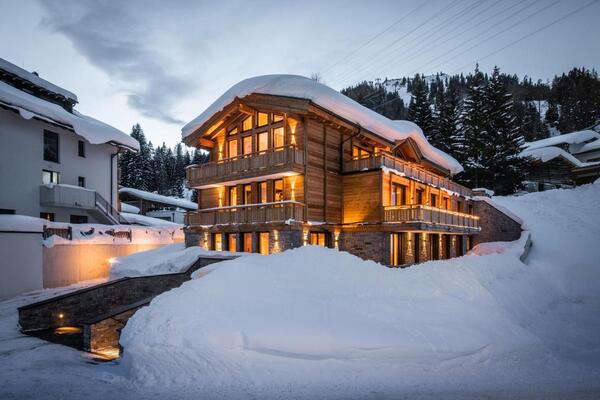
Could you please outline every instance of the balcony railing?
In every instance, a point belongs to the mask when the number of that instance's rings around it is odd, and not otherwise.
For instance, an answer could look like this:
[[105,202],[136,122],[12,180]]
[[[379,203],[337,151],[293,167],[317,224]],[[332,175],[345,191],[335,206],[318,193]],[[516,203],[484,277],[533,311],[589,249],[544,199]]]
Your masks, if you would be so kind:
[[268,170],[269,168],[300,166],[304,166],[304,153],[292,145],[284,147],[281,147],[264,151],[247,154],[212,162],[196,165],[189,166],[187,169],[187,179],[191,187],[233,179],[238,179],[244,176]]
[[419,180],[425,183],[457,193],[463,196],[473,196],[471,189],[469,189],[450,180],[430,172],[406,161],[385,153],[381,153],[367,157],[354,159],[345,162],[343,168],[344,172],[354,172],[379,168],[384,167],[395,170],[403,174],[409,178]]
[[479,217],[473,215],[421,205],[414,205],[412,206],[397,206],[384,208],[384,221],[391,223],[423,223],[468,228],[479,229]]
[[303,204],[295,201],[284,201],[269,203],[231,206],[215,208],[205,209],[187,213],[187,219],[186,223],[189,225],[208,225],[231,224],[278,222],[293,220],[299,221],[303,220]]

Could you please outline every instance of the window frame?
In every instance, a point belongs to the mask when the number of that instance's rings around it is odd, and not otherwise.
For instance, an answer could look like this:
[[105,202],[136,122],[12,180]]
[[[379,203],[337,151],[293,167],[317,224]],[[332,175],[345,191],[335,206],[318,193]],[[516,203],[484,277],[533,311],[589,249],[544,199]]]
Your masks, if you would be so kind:
[[86,158],[86,149],[85,142],[82,140],[78,140],[78,156],[84,158]]
[[82,176],[78,176],[78,186],[84,188],[86,187],[86,178]]
[[[43,134],[43,160],[49,162],[60,163],[60,141],[59,134],[55,132],[48,130],[44,129]],[[56,159],[50,158],[47,146],[50,146],[50,144],[47,145],[47,140],[55,140],[56,146]]]
[[[280,202],[285,201],[285,189],[284,180],[282,179],[276,179],[274,180],[273,181],[273,186],[272,190],[273,194],[273,202]],[[281,200],[277,200],[277,191],[278,193],[277,184],[279,182],[281,182]]]
[[[60,184],[60,172],[51,170],[43,169],[42,172],[42,184]],[[49,173],[50,178],[49,182],[44,182],[44,173]],[[56,182],[53,181],[53,177],[56,177]]]

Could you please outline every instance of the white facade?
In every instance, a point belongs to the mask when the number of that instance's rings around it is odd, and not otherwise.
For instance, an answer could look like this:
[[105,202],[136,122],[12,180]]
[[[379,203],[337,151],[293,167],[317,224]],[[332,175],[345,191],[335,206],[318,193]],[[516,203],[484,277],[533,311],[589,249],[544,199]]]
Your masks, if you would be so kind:
[[159,210],[147,211],[146,216],[157,218],[183,225],[185,222],[185,217],[186,211],[178,209],[172,210],[164,209],[166,210]]
[[[70,215],[82,215],[88,217],[88,222],[107,223],[102,217],[86,208],[59,206],[40,205],[40,188],[43,170],[59,172],[59,184],[78,186],[80,177],[84,178],[86,188],[94,190],[116,208],[117,202],[117,147],[109,144],[92,144],[73,132],[36,119],[24,119],[18,113],[8,109],[0,108],[0,137],[2,141],[0,147],[0,188],[0,209],[13,211],[17,214],[39,217],[42,212],[54,213],[55,221],[70,222]],[[59,162],[44,161],[44,129],[58,133]],[[85,157],[80,157],[78,151],[78,141],[84,141]]]

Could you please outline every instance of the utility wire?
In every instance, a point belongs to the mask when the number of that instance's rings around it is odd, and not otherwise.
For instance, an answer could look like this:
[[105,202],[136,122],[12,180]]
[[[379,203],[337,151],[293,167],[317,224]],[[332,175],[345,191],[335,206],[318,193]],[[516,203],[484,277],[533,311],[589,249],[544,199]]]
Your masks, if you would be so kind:
[[424,1],[418,6],[390,25],[385,29],[375,35],[366,42],[357,48],[336,61],[328,67],[324,69],[321,73],[324,74],[329,71],[333,68],[349,58],[358,52],[389,31],[401,22],[429,3]]
[[[441,14],[454,7],[458,3],[465,0],[455,0],[450,3],[441,9],[436,12],[416,27],[410,30],[389,44],[380,49],[377,53],[380,53],[388,48],[392,47],[397,43],[405,38],[415,32],[423,26],[430,22],[430,20],[437,18]],[[352,71],[349,75],[345,74],[344,76],[352,76],[356,71]],[[366,64],[358,68],[361,68],[369,64],[368,60]]]
[[[491,52],[475,61],[480,61],[490,57],[530,37],[535,35],[540,32],[556,24],[589,7],[600,2],[600,0],[594,0],[580,7],[545,25],[525,35],[518,39],[513,41],[498,49]],[[455,73],[462,69],[472,64],[473,63],[468,63],[452,72]]]

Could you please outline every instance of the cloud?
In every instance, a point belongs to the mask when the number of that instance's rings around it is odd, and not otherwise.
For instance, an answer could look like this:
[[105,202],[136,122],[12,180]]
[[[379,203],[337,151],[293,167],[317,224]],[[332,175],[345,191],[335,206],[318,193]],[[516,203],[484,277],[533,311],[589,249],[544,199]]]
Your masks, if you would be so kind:
[[[118,4],[99,1],[62,1],[40,0],[47,13],[41,25],[68,38],[79,52],[91,63],[106,73],[127,96],[128,105],[145,116],[168,123],[182,125],[183,121],[173,116],[173,107],[195,88],[184,75],[177,74],[181,69],[175,65],[175,59],[169,56],[169,38],[156,38],[156,33],[161,27],[153,24],[148,21],[160,21],[160,14],[169,11],[155,7],[145,7],[150,3],[123,2]],[[160,48],[156,43],[163,43]]]

